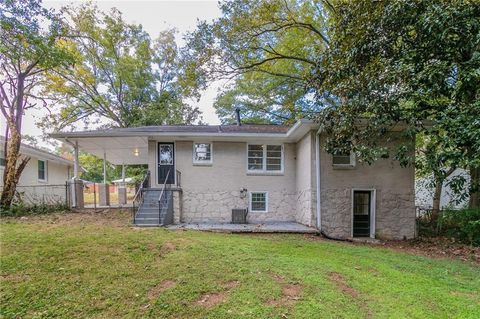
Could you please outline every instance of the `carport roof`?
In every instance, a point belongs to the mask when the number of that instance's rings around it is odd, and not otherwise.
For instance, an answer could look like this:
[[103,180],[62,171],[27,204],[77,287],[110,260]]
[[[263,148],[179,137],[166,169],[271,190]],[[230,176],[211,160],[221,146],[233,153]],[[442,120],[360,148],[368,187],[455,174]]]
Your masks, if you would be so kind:
[[175,125],[149,126],[126,128],[118,128],[73,132],[57,132],[49,135],[54,138],[71,144],[78,143],[79,149],[103,158],[105,152],[107,161],[115,165],[126,164],[148,164],[148,140],[183,140],[208,139],[214,141],[262,141],[295,142],[305,135],[308,131],[317,126],[313,121],[305,120],[299,120],[293,126],[277,125],[255,125],[245,124],[240,126],[236,125]]

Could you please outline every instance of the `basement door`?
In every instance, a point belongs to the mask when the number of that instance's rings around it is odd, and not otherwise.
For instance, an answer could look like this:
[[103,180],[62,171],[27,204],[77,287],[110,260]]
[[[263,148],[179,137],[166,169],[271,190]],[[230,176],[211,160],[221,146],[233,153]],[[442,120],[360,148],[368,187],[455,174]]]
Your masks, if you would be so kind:
[[157,183],[161,185],[165,182],[168,175],[167,184],[174,184],[175,180],[175,160],[174,147],[174,143],[158,143],[158,161],[157,159],[158,167],[158,179]]
[[353,191],[353,237],[370,237],[371,224],[372,206],[372,191]]

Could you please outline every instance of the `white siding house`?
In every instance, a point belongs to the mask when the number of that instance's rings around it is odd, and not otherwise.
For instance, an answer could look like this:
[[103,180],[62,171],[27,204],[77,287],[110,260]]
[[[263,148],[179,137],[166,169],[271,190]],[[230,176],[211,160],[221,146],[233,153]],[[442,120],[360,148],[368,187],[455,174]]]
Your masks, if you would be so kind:
[[[38,204],[43,202],[47,203],[64,202],[66,198],[66,183],[71,176],[71,170],[73,166],[73,162],[41,149],[24,144],[22,144],[20,150],[21,155],[30,157],[29,161],[22,173],[18,185],[17,190],[18,194],[25,202],[30,204],[34,203]],[[3,179],[5,160],[4,148],[5,144],[5,138],[0,135],[0,177],[0,189],[3,188]]]

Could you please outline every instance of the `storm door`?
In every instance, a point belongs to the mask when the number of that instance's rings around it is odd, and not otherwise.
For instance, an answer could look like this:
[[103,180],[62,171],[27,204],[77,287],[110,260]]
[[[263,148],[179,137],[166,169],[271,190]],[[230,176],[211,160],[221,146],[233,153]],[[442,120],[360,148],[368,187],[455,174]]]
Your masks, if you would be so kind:
[[158,184],[163,184],[168,174],[167,184],[174,184],[175,180],[175,162],[174,147],[174,143],[158,143]]

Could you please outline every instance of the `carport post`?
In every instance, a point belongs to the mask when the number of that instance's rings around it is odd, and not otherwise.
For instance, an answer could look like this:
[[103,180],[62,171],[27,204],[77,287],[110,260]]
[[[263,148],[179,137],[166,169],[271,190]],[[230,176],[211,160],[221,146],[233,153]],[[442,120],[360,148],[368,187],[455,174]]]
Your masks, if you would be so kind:
[[79,170],[80,172],[79,165],[79,152],[78,141],[76,141],[74,145],[74,176],[72,180],[72,184],[73,190],[71,193],[73,206],[78,209],[82,209],[84,206],[83,187],[83,183],[84,182],[79,179]]
[[106,181],[106,153],[104,150],[103,159],[103,182],[104,184],[108,183]]
[[120,206],[125,205],[127,201],[126,189],[125,180],[125,164],[122,164],[122,182],[118,184],[117,190],[118,196],[118,202]]
[[109,186],[107,183],[107,179],[106,164],[106,152],[104,149],[103,158],[103,184],[99,184],[99,205],[102,206],[108,206],[110,205]]
[[74,179],[78,179],[79,177],[79,156],[78,145],[78,141],[75,142],[74,151]]

